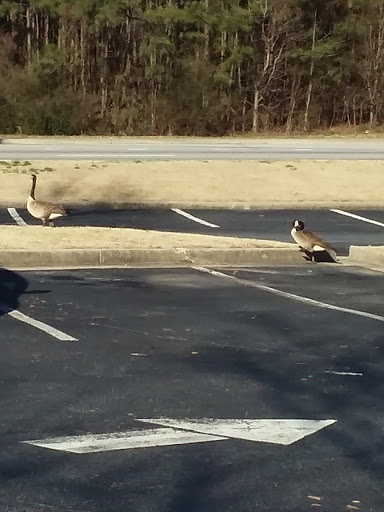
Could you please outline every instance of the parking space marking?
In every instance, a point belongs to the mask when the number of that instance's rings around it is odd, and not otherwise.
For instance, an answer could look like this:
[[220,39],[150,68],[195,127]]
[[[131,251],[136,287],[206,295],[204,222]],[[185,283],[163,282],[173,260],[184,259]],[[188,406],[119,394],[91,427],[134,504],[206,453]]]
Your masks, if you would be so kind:
[[79,340],[41,321],[34,319],[17,310],[13,310],[6,305],[0,303],[0,310],[4,313],[20,321],[39,329],[61,341],[77,341]]
[[346,372],[325,370],[324,373],[337,375],[344,376],[363,376],[363,373],[359,372]]
[[384,227],[384,223],[374,220],[348,212],[342,210],[336,209],[332,209],[329,211],[331,211],[338,214],[350,217],[355,219],[382,227]]
[[116,432],[104,434],[89,434],[25,441],[21,442],[43,448],[81,454],[131,449],[176,445],[217,441],[227,441],[233,439],[254,442],[260,442],[284,445],[290,445],[302,439],[336,423],[336,419],[319,420],[297,419],[222,419],[204,418],[200,420],[161,418],[159,419],[138,419],[136,421],[158,425],[162,428]]
[[16,209],[14,208],[7,208],[8,212],[10,215],[15,221],[19,226],[26,226],[28,225],[20,215]]
[[298,295],[280,290],[279,289],[259,284],[220,272],[203,267],[194,266],[193,268],[198,271],[211,274],[217,277],[225,278],[234,280],[240,284],[251,287],[286,298],[307,304],[322,308],[368,318],[374,320],[384,322],[384,317],[363,311],[351,309],[333,305],[303,296]]
[[171,212],[172,211],[189,219],[196,222],[209,227],[215,228],[219,228],[221,226],[216,225],[204,220],[194,216],[180,209],[176,208],[171,208]]

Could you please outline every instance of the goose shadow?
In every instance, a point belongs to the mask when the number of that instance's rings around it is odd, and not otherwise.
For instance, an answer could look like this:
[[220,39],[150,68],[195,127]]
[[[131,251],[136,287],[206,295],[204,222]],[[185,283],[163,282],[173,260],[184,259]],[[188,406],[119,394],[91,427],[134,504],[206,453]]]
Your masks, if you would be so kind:
[[28,281],[19,274],[10,270],[4,268],[0,268],[0,316],[1,316],[13,310],[18,308],[20,295],[27,293]]
[[313,253],[310,251],[304,250],[300,250],[303,254],[303,258],[310,261],[311,260],[311,258],[314,263],[332,263],[336,264],[340,262],[334,260],[330,254],[326,251],[314,251]]
[[330,254],[326,251],[316,251],[314,254],[314,261],[317,263],[323,262],[326,263],[332,263],[337,264],[338,262],[334,260]]

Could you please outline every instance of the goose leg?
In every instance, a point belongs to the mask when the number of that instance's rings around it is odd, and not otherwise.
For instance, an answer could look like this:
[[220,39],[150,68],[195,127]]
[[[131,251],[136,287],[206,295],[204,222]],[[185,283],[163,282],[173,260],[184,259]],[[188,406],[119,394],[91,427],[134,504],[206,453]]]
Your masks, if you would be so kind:
[[316,263],[316,261],[315,252],[309,252],[308,250],[309,254],[309,261]]
[[43,227],[47,226],[47,219],[45,218],[42,219],[43,225]]
[[314,253],[303,248],[302,248],[299,250],[305,254],[304,259],[308,261],[314,261]]
[[49,226],[54,227],[55,227],[53,221],[50,221],[49,224]]

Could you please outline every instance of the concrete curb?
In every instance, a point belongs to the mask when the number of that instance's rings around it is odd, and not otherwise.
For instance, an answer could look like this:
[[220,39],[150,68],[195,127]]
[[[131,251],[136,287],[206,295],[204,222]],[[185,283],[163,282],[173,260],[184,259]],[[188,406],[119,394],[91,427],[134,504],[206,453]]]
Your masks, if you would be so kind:
[[359,264],[359,263],[367,265],[377,266],[381,267],[384,266],[384,246],[350,246],[348,259]]
[[217,266],[247,266],[270,265],[297,265],[304,264],[305,260],[296,248],[249,248],[245,249],[237,248],[221,249],[203,248],[177,248],[173,249],[72,249],[51,251],[5,250],[0,251],[0,266],[13,270],[28,269],[57,268],[112,267],[187,266],[198,265]]

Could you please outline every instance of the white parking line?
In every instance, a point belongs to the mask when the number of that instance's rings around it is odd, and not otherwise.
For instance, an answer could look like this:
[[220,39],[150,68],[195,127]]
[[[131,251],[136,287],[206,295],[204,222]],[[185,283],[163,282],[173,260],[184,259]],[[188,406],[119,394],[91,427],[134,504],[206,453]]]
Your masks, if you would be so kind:
[[348,372],[330,371],[324,371],[324,373],[332,374],[336,375],[345,376],[363,376],[363,373],[359,372]]
[[20,321],[28,324],[34,327],[43,331],[61,341],[77,341],[79,340],[53,327],[38,320],[36,320],[16,310],[12,310],[11,308],[4,304],[0,304],[0,310],[4,313]]
[[126,152],[127,153],[102,153],[98,154],[94,153],[77,153],[79,154],[72,153],[58,154],[57,156],[61,158],[65,157],[68,158],[93,158],[91,159],[98,158],[103,158],[103,160],[107,158],[116,158],[139,157],[146,158],[153,157],[157,157],[172,158],[176,155],[170,154],[158,154],[142,153],[138,154]]
[[19,226],[26,226],[28,225],[24,220],[19,214],[15,208],[7,208],[8,212],[10,215],[15,221]]
[[194,216],[180,209],[176,208],[175,208],[170,209],[174,212],[187,218],[198,223],[214,228],[219,228],[220,226],[209,222]]
[[379,321],[384,322],[384,317],[382,316],[366,312],[337,306],[302,296],[283,291],[272,287],[255,283],[254,282],[242,279],[226,274],[203,267],[194,266],[193,269],[203,272],[211,274],[215,276],[234,280],[238,283],[247,286],[255,288],[286,298],[318,307],[322,308],[355,315]]
[[334,212],[335,213],[349,217],[372,224],[377,225],[381,227],[384,227],[384,223],[374,220],[361,216],[338,209],[331,209],[330,211]]

